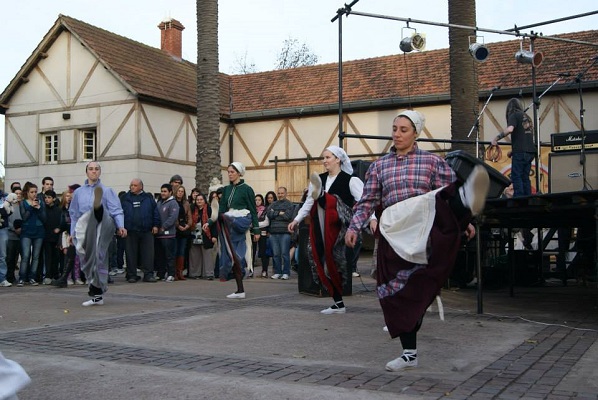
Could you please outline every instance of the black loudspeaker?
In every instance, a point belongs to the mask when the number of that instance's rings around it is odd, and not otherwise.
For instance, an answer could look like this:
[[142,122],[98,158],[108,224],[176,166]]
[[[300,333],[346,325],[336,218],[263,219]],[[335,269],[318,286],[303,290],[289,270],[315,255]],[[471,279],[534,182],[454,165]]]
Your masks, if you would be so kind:
[[[297,251],[299,251],[298,276],[298,289],[300,293],[322,297],[326,296],[330,296],[325,288],[321,284],[314,282],[312,271],[308,261],[307,246],[309,239],[309,225],[303,221],[299,227],[299,238]],[[343,296],[347,296],[352,294],[352,277],[349,271],[347,279],[343,288]]]
[[490,185],[488,194],[488,198],[497,198],[501,196],[505,188],[511,184],[509,179],[493,168],[482,161],[461,150],[456,150],[446,154],[445,159],[454,171],[459,179],[464,182],[473,170],[476,165],[481,165],[485,167],[488,173],[490,180]]
[[[549,193],[555,193],[581,191],[584,187],[582,166],[580,163],[580,152],[575,152],[549,153]],[[598,151],[594,150],[590,151],[585,150],[586,162],[586,187],[590,190],[598,190]]]
[[370,161],[359,160],[350,161],[353,168],[353,175],[351,176],[355,176],[359,178],[364,182],[365,182],[365,176],[368,169],[371,163]]

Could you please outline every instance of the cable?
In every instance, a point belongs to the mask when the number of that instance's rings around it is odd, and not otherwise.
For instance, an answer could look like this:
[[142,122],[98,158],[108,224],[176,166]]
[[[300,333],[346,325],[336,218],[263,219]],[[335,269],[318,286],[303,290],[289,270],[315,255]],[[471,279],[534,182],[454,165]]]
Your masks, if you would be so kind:
[[408,102],[409,106],[408,109],[412,109],[411,97],[410,92],[409,72],[409,70],[408,65],[406,57],[406,53],[403,53],[404,62],[405,66],[406,79],[407,87],[407,94]]
[[[547,323],[536,321],[526,318],[519,316],[513,316],[501,315],[489,313],[484,313],[480,315],[492,316],[496,318],[507,319],[518,319],[527,322],[544,326],[553,326],[567,328],[573,330],[593,332],[598,332],[598,330],[589,328],[578,328],[566,325],[560,324],[551,323]],[[453,311],[459,312],[463,314],[474,315],[470,311],[466,310],[454,309],[455,308],[444,307]]]

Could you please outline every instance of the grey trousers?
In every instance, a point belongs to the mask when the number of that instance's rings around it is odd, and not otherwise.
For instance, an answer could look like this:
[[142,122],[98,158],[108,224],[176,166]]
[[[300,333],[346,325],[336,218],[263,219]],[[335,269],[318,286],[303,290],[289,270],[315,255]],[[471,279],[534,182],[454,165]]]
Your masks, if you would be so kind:
[[109,251],[109,246],[113,239],[116,227],[113,218],[105,212],[101,222],[98,222],[94,215],[93,209],[82,215],[77,222],[77,226],[75,232],[76,248],[80,258],[81,264],[81,270],[84,272],[87,279],[87,284],[95,287],[101,289],[102,293],[106,292],[108,287]]

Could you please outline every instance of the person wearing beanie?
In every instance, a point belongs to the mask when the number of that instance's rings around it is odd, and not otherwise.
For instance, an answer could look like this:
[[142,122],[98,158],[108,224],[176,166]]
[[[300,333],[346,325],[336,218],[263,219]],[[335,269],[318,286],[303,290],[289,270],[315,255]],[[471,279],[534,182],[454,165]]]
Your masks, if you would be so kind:
[[174,174],[170,179],[169,183],[172,187],[173,193],[173,195],[177,193],[178,188],[183,184],[183,180],[181,176],[177,174]]
[[377,292],[389,334],[393,338],[399,337],[403,348],[403,354],[386,364],[387,371],[397,371],[418,365],[417,342],[417,333],[421,326],[424,314],[450,275],[460,244],[463,231],[470,240],[476,232],[470,223],[471,217],[482,212],[489,187],[489,178],[484,166],[476,166],[465,183],[457,182],[455,173],[444,159],[432,153],[420,149],[415,141],[425,126],[425,118],[420,112],[407,110],[398,114],[393,121],[392,130],[393,146],[388,154],[373,162],[369,167],[362,197],[354,207],[354,215],[347,230],[345,241],[350,248],[355,245],[360,230],[375,211],[381,213],[375,235],[378,240],[377,259]]
[[242,280],[246,272],[246,268],[252,265],[251,240],[258,241],[260,236],[254,190],[241,179],[245,172],[245,166],[239,162],[233,162],[227,167],[227,172],[230,183],[223,188],[223,193],[218,205],[218,211],[215,210],[217,196],[211,201],[212,216],[207,224],[202,228],[206,230],[213,225],[217,216],[219,236],[218,241],[221,247],[221,251],[219,259],[219,267],[220,281],[225,282],[232,270],[237,286],[237,291],[226,297],[232,299],[242,299],[246,297]]

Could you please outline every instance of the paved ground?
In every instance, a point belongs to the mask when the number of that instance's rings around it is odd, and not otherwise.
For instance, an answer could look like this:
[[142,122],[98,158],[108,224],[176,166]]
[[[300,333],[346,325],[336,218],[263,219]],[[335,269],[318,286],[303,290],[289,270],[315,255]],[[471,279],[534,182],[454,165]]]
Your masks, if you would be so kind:
[[110,288],[104,307],[83,308],[79,304],[87,298],[84,286],[56,289],[45,286],[0,288],[0,351],[23,366],[32,377],[32,384],[18,394],[20,399],[267,399],[430,399],[495,398],[598,399],[598,288],[576,286],[574,281],[567,287],[516,288],[512,299],[506,289],[485,292],[483,315],[476,314],[476,290],[444,290],[445,322],[440,321],[435,310],[427,314],[419,338],[419,367],[399,373],[385,372],[384,363],[400,355],[400,344],[382,331],[383,317],[373,291],[374,281],[367,276],[353,281],[353,296],[345,298],[349,311],[344,315],[320,315],[319,310],[328,306],[331,300],[298,293],[296,276],[287,282],[259,278],[246,280],[247,300],[229,300],[224,297],[234,290],[234,282],[196,281],[127,284],[121,274]]

